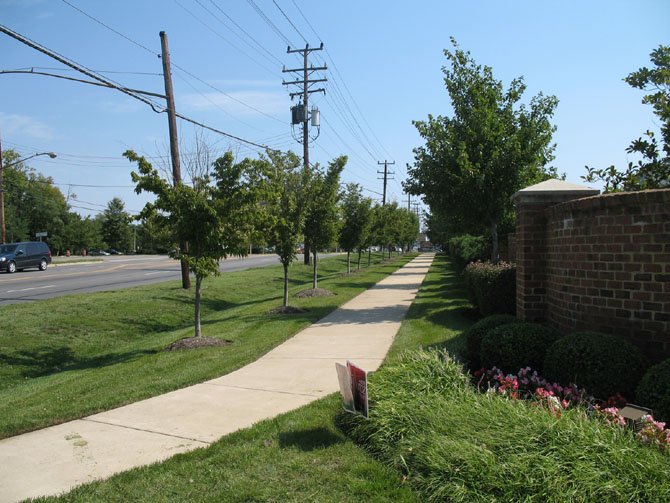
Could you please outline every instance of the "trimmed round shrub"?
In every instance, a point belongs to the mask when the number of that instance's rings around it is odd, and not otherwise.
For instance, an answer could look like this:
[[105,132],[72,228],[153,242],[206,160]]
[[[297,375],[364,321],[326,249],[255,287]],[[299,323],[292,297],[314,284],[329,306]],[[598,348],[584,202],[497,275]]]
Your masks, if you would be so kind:
[[547,349],[562,336],[554,329],[536,323],[521,323],[517,322],[500,326],[492,330],[483,337],[481,343],[481,363],[486,368],[497,367],[507,373],[515,373],[521,368],[529,367],[541,373]]
[[463,278],[469,300],[478,310],[481,315],[486,316],[497,314],[507,314],[514,315],[516,311],[516,267],[513,263],[500,262],[496,263],[486,262],[472,262],[466,266],[463,272]]
[[493,315],[480,320],[467,329],[465,333],[465,337],[466,357],[472,370],[478,370],[481,366],[481,357],[480,353],[481,345],[481,341],[484,336],[492,330],[500,326],[512,323],[517,323],[518,321],[514,316],[508,315]]
[[655,419],[670,422],[670,359],[667,359],[649,368],[642,378],[636,392],[636,398],[639,405],[651,408]]
[[564,385],[575,383],[595,397],[604,400],[618,393],[630,400],[634,395],[634,391],[642,376],[647,364],[645,357],[637,347],[623,338],[613,335],[587,331],[573,333],[558,340],[548,349],[544,364],[545,377]]

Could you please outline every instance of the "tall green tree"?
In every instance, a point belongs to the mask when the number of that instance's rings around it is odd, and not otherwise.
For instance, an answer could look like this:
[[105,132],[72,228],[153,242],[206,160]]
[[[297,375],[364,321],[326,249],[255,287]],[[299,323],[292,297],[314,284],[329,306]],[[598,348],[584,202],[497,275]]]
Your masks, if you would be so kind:
[[417,239],[420,230],[419,227],[419,219],[416,214],[405,208],[398,208],[400,224],[398,228],[398,243],[400,243],[406,251],[410,250],[412,245]]
[[494,78],[491,67],[480,65],[452,39],[453,49],[443,51],[449,63],[443,70],[445,84],[454,113],[450,116],[429,116],[427,121],[413,121],[425,144],[414,149],[415,163],[407,168],[409,177],[404,186],[409,193],[423,196],[432,213],[451,220],[451,227],[478,233],[488,227],[492,238],[492,259],[497,260],[499,255],[498,228],[506,213],[511,212],[510,196],[525,186],[556,176],[555,169],[545,167],[553,158],[552,135],[556,128],[549,122],[559,101],[554,97],[537,94],[525,105],[521,100],[526,88],[522,78],[515,78],[505,91],[502,82]]
[[650,59],[654,66],[651,68],[643,67],[628,75],[624,80],[632,87],[648,92],[642,99],[642,103],[651,105],[654,113],[660,122],[661,145],[652,131],[647,131],[644,136],[632,141],[626,150],[627,154],[636,154],[641,157],[635,162],[629,162],[627,168],[621,170],[612,165],[607,168],[597,169],[586,167],[587,173],[583,178],[588,182],[604,181],[606,192],[627,191],[670,187],[670,46],[661,45],[650,53]]
[[305,218],[304,231],[305,243],[309,243],[313,259],[313,289],[318,288],[318,252],[331,245],[337,239],[339,222],[338,213],[339,183],[341,173],[347,162],[347,156],[341,156],[330,162],[325,173],[316,169],[312,170],[309,185],[307,211]]
[[176,251],[174,258],[180,260],[184,259],[195,278],[194,322],[196,338],[202,336],[200,311],[203,280],[207,277],[219,275],[219,261],[230,255],[246,255],[248,239],[257,217],[256,211],[260,202],[257,187],[262,176],[254,172],[255,165],[248,159],[236,164],[230,151],[215,161],[211,173],[206,173],[192,186],[186,184],[170,185],[144,158],[129,150],[123,155],[138,165],[138,171],[131,173],[138,194],[144,191],[154,194],[156,198],[154,202],[146,204],[141,213],[140,218],[157,218],[170,227],[176,239],[189,242],[188,251],[183,253]]
[[301,162],[299,157],[291,152],[285,154],[277,152],[268,152],[271,167],[269,171],[270,189],[267,193],[268,224],[266,234],[269,243],[273,246],[279,258],[283,268],[283,307],[288,308],[289,266],[297,258],[296,251],[303,235],[303,229],[305,214],[306,189],[308,172],[299,170]]
[[65,197],[60,190],[53,184],[53,180],[38,173],[25,163],[20,161],[20,157],[14,150],[10,149],[2,152],[3,159],[4,195],[6,238],[10,242],[35,240],[36,232],[48,232],[47,242],[55,252],[59,252],[65,244],[63,239],[65,234],[69,211],[68,205]]
[[340,229],[339,242],[342,249],[347,252],[347,273],[351,273],[351,260],[350,262],[351,251],[359,250],[358,267],[360,269],[360,255],[370,229],[372,223],[371,206],[371,199],[363,197],[361,187],[357,184],[351,183],[346,186],[341,198],[342,225]]
[[116,197],[108,202],[107,207],[99,217],[100,221],[103,238],[108,247],[120,250],[127,251],[130,247],[132,236],[132,229],[131,224],[132,218],[130,214],[125,211],[125,206],[123,202],[120,198]]

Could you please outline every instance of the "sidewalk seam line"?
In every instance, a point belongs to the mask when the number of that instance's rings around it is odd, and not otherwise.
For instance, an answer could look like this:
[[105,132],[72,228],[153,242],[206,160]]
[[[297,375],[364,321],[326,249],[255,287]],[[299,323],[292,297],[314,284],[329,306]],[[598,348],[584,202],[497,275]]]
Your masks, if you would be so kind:
[[179,439],[192,441],[204,444],[208,446],[214,442],[202,440],[195,438],[181,436],[152,430],[135,427],[108,422],[89,418],[82,418],[81,421],[86,421],[104,425],[133,430],[148,433]]
[[303,393],[299,393],[277,390],[271,390],[267,389],[238,386],[227,384],[221,384],[210,382],[203,383],[203,384],[234,389],[254,391],[283,394],[308,397],[313,398],[319,398],[319,395],[315,394]]

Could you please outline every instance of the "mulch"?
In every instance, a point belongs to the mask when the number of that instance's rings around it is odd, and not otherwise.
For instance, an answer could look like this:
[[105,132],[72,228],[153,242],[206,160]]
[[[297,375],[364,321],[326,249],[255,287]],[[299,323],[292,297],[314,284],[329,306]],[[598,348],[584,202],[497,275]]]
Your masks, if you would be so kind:
[[178,340],[170,344],[166,349],[168,351],[172,351],[207,347],[226,346],[232,344],[232,341],[228,340],[209,337],[201,336],[199,337],[191,337]]
[[336,295],[328,290],[320,288],[314,289],[309,289],[298,292],[296,295],[297,298],[307,298],[324,297],[328,297]]
[[304,313],[308,311],[308,310],[295,307],[291,306],[280,306],[269,311],[269,314],[291,314]]

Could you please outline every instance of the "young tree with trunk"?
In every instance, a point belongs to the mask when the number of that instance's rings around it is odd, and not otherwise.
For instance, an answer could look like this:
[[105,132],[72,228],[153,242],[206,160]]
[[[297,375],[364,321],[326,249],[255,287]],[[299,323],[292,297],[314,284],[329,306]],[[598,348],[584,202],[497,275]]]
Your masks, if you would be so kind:
[[155,218],[170,227],[175,238],[189,243],[188,251],[182,254],[178,249],[172,254],[173,258],[186,261],[190,271],[195,277],[195,298],[194,305],[195,337],[201,337],[201,301],[203,280],[209,276],[219,275],[219,261],[230,255],[246,256],[248,236],[257,223],[260,192],[258,190],[262,177],[253,161],[245,160],[236,164],[230,151],[215,161],[211,172],[204,173],[190,185],[186,184],[170,185],[145,158],[130,150],[123,155],[138,165],[138,171],[131,174],[137,193],[150,192],[156,196],[155,202],[145,204],[139,218]]
[[444,50],[449,66],[443,68],[445,86],[451,99],[452,117],[428,115],[428,121],[415,121],[414,125],[426,143],[414,149],[415,161],[408,169],[409,180],[403,185],[409,193],[423,196],[433,215],[450,219],[462,231],[481,232],[488,228],[492,237],[492,260],[499,260],[498,227],[506,213],[512,212],[510,196],[524,187],[555,176],[555,169],[545,167],[553,158],[552,134],[555,130],[550,121],[558,102],[556,97],[539,94],[533,97],[528,104],[522,104],[521,99],[526,88],[522,78],[515,78],[506,91],[501,81],[495,79],[491,67],[478,65],[452,38],[453,50]]
[[305,217],[304,233],[305,237],[305,243],[309,243],[313,261],[313,289],[318,288],[318,252],[332,244],[337,239],[339,222],[338,213],[339,182],[341,173],[346,165],[347,156],[341,156],[330,162],[326,172],[312,170],[308,194],[308,210]]
[[351,183],[346,185],[342,198],[341,210],[342,216],[342,225],[340,229],[339,242],[343,250],[347,252],[347,273],[351,273],[351,265],[350,256],[352,251],[358,250],[358,267],[360,270],[360,257],[362,248],[368,235],[371,224],[371,199],[363,197],[361,187],[357,184]]
[[284,154],[276,152],[269,152],[269,189],[267,193],[266,205],[268,212],[267,228],[265,233],[270,245],[274,246],[275,252],[278,256],[283,267],[284,278],[283,287],[283,307],[288,308],[289,266],[297,258],[296,251],[303,234],[305,189],[310,172],[298,170],[301,162],[299,157],[291,152]]

